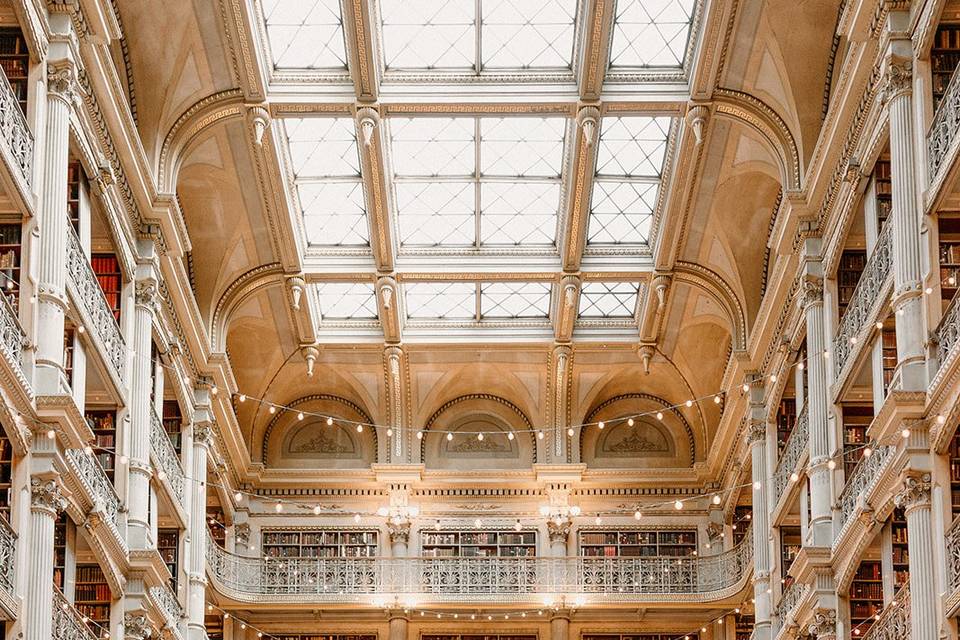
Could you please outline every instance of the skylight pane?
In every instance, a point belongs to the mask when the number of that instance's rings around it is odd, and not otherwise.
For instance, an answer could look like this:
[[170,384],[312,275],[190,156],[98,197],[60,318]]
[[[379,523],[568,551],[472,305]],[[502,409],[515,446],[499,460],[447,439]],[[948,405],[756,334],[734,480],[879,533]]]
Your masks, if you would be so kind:
[[393,162],[397,176],[473,176],[475,172],[475,120],[471,118],[392,118],[389,122],[391,132]]
[[616,282],[588,282],[583,284],[581,291],[578,317],[597,319],[630,318],[635,317],[639,287],[638,283]]
[[303,215],[303,222],[308,243],[318,245],[343,246],[363,246],[369,244],[369,232],[366,220],[363,189],[361,182],[315,182],[297,184],[297,191]]
[[554,183],[507,182],[482,182],[481,187],[481,245],[511,245],[515,246],[554,245],[556,237],[557,211],[559,207],[560,184]]
[[381,0],[381,9],[384,57],[387,69],[408,69],[412,70],[457,69],[475,72],[476,42],[476,0]]
[[671,117],[628,116],[613,118],[604,118],[599,142],[596,174],[600,176],[646,177],[659,178],[662,173],[671,123]]
[[475,221],[475,188],[472,182],[396,182],[396,197],[401,245],[408,246],[432,247],[439,246],[473,246],[476,240]]
[[587,239],[589,244],[648,244],[651,219],[658,199],[659,183],[621,182],[598,181],[593,186],[592,206]]
[[481,175],[486,176],[532,176],[560,178],[563,155],[563,145],[566,122],[565,118],[485,118],[481,119]]
[[262,0],[261,3],[274,69],[346,70],[346,54],[339,0]]
[[367,283],[322,283],[315,285],[320,303],[321,320],[357,320],[376,319],[378,313],[373,284]]
[[295,177],[360,176],[359,156],[354,121],[349,118],[315,118],[289,118],[284,120],[293,170]]
[[482,68],[487,69],[571,68],[574,36],[574,26],[577,0],[486,0],[483,5],[481,45],[482,43]]
[[549,284],[543,283],[530,283],[496,282],[482,284],[480,293],[481,318],[513,319],[528,318],[547,318],[549,313],[551,289]]
[[694,12],[697,0],[618,0],[613,33],[610,67],[644,67],[683,68]]
[[464,320],[476,318],[476,287],[475,283],[449,282],[425,282],[404,284],[405,301],[407,317],[411,319],[442,320]]

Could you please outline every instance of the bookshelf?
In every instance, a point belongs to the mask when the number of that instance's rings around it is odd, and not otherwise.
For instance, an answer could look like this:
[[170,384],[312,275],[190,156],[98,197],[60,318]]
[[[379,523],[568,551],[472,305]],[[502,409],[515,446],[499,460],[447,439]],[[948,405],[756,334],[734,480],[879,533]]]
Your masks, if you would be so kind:
[[114,451],[116,444],[116,412],[112,410],[90,410],[85,413],[85,419],[95,438],[94,452],[98,461],[108,477],[113,481],[115,473],[115,456]]
[[956,294],[960,281],[960,217],[944,214],[940,214],[938,221],[939,247],[938,245],[939,275],[942,301],[948,303]]
[[67,536],[67,516],[65,512],[61,512],[55,521],[54,534],[54,547],[53,580],[55,585],[63,592],[65,584],[66,562]]
[[157,549],[171,575],[171,588],[176,594],[177,588],[179,550],[179,530],[175,529],[159,529],[157,539]]
[[[377,640],[376,634],[278,634],[271,634],[270,637],[276,640]],[[445,638],[448,636],[434,636],[440,638]],[[536,636],[531,636],[532,640],[536,640]],[[210,640],[214,640],[214,636],[210,636]],[[460,636],[451,636],[457,638]]]
[[19,294],[21,277],[22,239],[22,228],[20,224],[0,224],[0,270],[4,274],[0,279],[0,288],[4,293],[14,310],[19,310]]
[[88,619],[87,625],[98,638],[101,634],[101,629],[110,629],[110,610],[112,598],[110,588],[99,565],[95,564],[82,564],[77,566],[76,571],[75,596],[74,601],[75,607],[80,614]]
[[889,327],[885,326],[881,332],[881,355],[882,363],[883,387],[885,395],[889,391],[897,365],[897,347],[895,327]]
[[735,615],[735,640],[750,640],[754,629],[754,615],[741,612],[736,614]]
[[174,447],[178,454],[181,454],[182,440],[182,435],[181,430],[183,418],[178,401],[174,399],[169,400],[164,400],[162,406],[162,424]]
[[794,577],[789,572],[792,565],[802,546],[802,541],[801,528],[797,526],[781,526],[780,545],[781,577],[784,581],[784,589],[793,583]]
[[876,614],[883,609],[883,589],[881,567],[881,562],[870,560],[861,562],[856,572],[850,588],[849,597],[851,628],[859,628],[861,636],[867,631]]
[[853,405],[844,405],[842,409],[843,417],[843,444],[844,450],[843,454],[845,477],[848,481],[851,473],[862,457],[862,446],[867,443],[867,430],[873,418],[873,410],[871,406]]
[[109,307],[115,319],[119,324],[121,309],[122,275],[118,259],[114,253],[94,253],[91,257],[91,265]]
[[10,441],[0,430],[0,517],[5,518],[9,524],[11,520],[10,514],[12,491],[13,455],[12,446]]
[[430,557],[529,557],[536,556],[536,533],[531,531],[466,531],[423,531],[421,550],[423,556]]
[[930,55],[932,82],[932,93],[934,110],[937,109],[949,84],[954,71],[960,63],[960,25],[952,24],[941,24],[935,33]]
[[877,213],[877,230],[882,230],[889,216],[892,209],[892,178],[891,165],[889,156],[885,154],[878,159],[875,164],[873,173]]
[[0,65],[24,115],[26,115],[27,108],[29,60],[29,53],[25,39],[21,30],[15,27],[0,28]]
[[[581,634],[581,640],[677,640],[680,638],[688,638],[691,640],[697,640],[700,634],[694,633],[686,633],[682,634],[672,633],[645,633],[623,634],[612,633],[594,634]],[[462,636],[465,639],[469,636]]]
[[951,440],[948,452],[950,472],[950,479],[952,515],[955,520],[960,514],[960,429],[958,429]]
[[583,531],[579,532],[580,555],[586,557],[684,557],[693,555],[697,547],[697,530],[666,530],[644,529],[638,530],[604,531]]
[[67,199],[68,216],[71,223],[78,236],[80,233],[80,208],[81,186],[85,180],[85,176],[80,162],[73,160],[68,165],[68,175],[67,184],[68,188]]
[[782,452],[796,423],[797,412],[795,399],[791,398],[783,398],[779,404],[776,413],[778,457]]
[[298,558],[327,557],[331,558],[350,557],[375,557],[378,552],[378,533],[372,530],[342,530],[324,529],[278,530],[264,529],[262,533],[262,545],[264,556],[274,558]]
[[209,611],[205,613],[204,626],[208,640],[224,640],[224,621],[221,613],[217,611]]
[[211,538],[223,548],[226,542],[225,520],[223,512],[220,507],[208,508],[206,514],[208,527]]
[[738,544],[743,540],[746,535],[749,523],[752,518],[752,506],[736,506],[734,511],[733,534],[734,545]]
[[895,508],[891,517],[891,530],[893,581],[895,594],[909,579],[909,561],[907,527],[904,509]]
[[839,316],[842,317],[848,304],[852,301],[853,294],[866,265],[867,257],[866,251],[861,249],[850,249],[842,251],[837,270],[838,302]]
[[[463,634],[454,633],[450,634],[421,634],[420,640],[537,640],[537,634]],[[611,634],[609,638],[618,640],[622,637],[617,634]],[[606,633],[598,637],[606,639]],[[594,639],[598,636],[588,636]],[[583,638],[589,637],[584,634]],[[631,638],[636,636],[630,636]]]

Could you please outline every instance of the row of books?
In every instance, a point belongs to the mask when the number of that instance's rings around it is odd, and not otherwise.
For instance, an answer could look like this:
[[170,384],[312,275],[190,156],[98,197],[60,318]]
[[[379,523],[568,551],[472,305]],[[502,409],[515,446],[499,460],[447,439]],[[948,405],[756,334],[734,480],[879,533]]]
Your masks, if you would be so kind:
[[77,567],[76,572],[76,583],[101,583],[106,584],[105,576],[99,566],[95,565],[82,565]]
[[850,593],[850,598],[860,600],[874,600],[883,601],[883,586],[880,582],[874,583],[870,583],[854,581],[851,586]]
[[650,531],[638,531],[634,532],[581,532],[581,545],[605,545],[609,544],[630,545],[669,544],[696,544],[696,532]]
[[939,26],[932,45],[936,49],[955,49],[960,48],[960,27],[947,25]]
[[110,601],[112,597],[110,589],[108,585],[104,583],[98,583],[94,584],[76,584],[75,599],[78,601]]

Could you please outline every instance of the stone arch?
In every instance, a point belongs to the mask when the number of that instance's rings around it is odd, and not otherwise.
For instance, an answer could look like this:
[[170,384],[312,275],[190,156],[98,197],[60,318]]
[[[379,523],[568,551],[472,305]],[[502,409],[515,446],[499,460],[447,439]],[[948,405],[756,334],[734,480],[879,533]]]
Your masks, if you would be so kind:
[[[525,469],[536,462],[536,437],[531,422],[518,406],[503,398],[492,394],[467,394],[448,401],[434,412],[426,422],[420,449],[420,459],[428,469]],[[496,435],[487,435],[482,442],[474,435],[477,431],[500,432]],[[453,432],[453,439],[447,439],[446,432]],[[458,430],[466,433],[457,434]]]
[[265,288],[283,283],[283,274],[281,265],[277,262],[259,266],[244,273],[233,281],[220,296],[210,322],[209,333],[209,340],[212,352],[219,353],[226,351],[226,342],[227,330],[232,312],[239,307],[249,298]]
[[717,272],[698,264],[678,260],[674,268],[674,277],[677,282],[683,282],[697,287],[709,294],[725,311],[729,321],[734,351],[740,351],[746,349],[747,339],[747,324],[745,315],[740,301],[732,287]]

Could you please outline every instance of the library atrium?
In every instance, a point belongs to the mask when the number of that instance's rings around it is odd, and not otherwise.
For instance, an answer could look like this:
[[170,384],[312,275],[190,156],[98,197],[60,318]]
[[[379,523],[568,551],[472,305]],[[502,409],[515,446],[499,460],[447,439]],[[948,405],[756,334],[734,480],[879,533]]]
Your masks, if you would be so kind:
[[0,637],[12,640],[960,640],[960,0],[0,0]]

